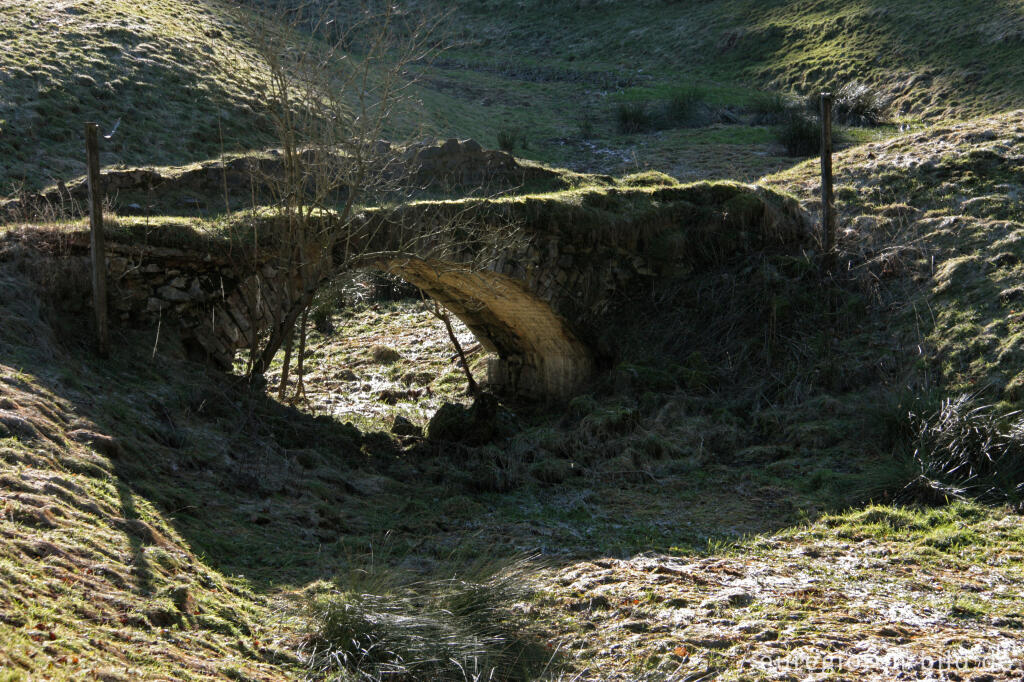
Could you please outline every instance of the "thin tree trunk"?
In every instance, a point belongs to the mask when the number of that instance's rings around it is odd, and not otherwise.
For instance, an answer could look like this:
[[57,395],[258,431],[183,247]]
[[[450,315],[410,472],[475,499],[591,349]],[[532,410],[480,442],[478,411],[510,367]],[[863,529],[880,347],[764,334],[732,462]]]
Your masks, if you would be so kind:
[[474,398],[478,396],[480,392],[479,387],[473,376],[465,353],[457,337],[451,324],[449,315],[435,302],[431,312],[443,322],[450,339],[455,348],[467,378],[468,385],[467,390],[468,394]]
[[294,329],[285,337],[284,348],[285,353],[284,355],[282,373],[278,393],[278,399],[282,401],[284,400],[288,382],[294,336]]
[[297,320],[301,312],[311,303],[315,290],[305,293],[300,301],[292,307],[281,322],[271,331],[270,336],[252,367],[252,376],[258,376],[264,374],[288,335],[293,331]]
[[306,348],[307,336],[307,327],[309,306],[306,306],[302,312],[299,325],[299,343],[296,373],[296,379],[295,400],[305,398],[304,379],[304,357]]

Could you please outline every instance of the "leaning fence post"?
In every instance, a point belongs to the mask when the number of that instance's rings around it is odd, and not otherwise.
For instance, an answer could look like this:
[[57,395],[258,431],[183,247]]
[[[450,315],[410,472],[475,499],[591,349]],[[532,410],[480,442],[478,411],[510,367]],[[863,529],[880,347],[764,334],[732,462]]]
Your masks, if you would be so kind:
[[825,269],[828,273],[833,269],[836,244],[836,219],[833,187],[832,146],[832,111],[833,97],[831,93],[823,92],[821,96],[821,173],[822,177],[821,188],[823,240]]
[[87,165],[87,181],[89,197],[90,237],[93,303],[94,307],[97,333],[97,348],[100,355],[106,357],[109,351],[107,310],[105,244],[102,213],[103,191],[99,168],[98,124],[94,123],[85,123],[85,130]]

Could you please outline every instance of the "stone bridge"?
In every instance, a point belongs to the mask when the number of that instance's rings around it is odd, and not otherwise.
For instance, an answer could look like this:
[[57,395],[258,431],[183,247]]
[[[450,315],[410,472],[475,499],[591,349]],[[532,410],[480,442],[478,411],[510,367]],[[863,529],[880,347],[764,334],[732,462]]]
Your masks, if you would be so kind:
[[[374,256],[361,260],[359,266],[395,273],[426,292],[462,320],[496,359],[488,367],[491,387],[526,398],[567,398],[614,356],[614,327],[658,278],[678,276],[724,263],[739,253],[787,246],[807,239],[806,221],[794,202],[759,187],[729,183],[704,183],[690,186],[604,187],[584,191],[491,200],[417,202],[394,210],[369,212],[356,219],[378,236]],[[303,274],[283,266],[282,250],[266,244],[257,253],[242,240],[209,239],[174,227],[150,229],[143,235],[111,233],[108,237],[109,296],[114,320],[178,325],[191,350],[227,370],[240,349],[251,348],[308,295],[308,282],[326,282],[351,263],[330,251],[309,259]],[[415,235],[436,235],[431,226],[449,221],[456,210],[476,236],[452,246],[448,236],[417,239]],[[88,236],[81,233],[71,238],[72,250],[84,257]]]

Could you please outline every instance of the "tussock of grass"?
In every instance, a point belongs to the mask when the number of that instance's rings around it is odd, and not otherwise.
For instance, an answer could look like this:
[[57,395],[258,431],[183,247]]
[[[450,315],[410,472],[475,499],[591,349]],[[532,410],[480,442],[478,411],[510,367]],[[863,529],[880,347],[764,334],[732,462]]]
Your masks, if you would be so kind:
[[[800,111],[795,109],[789,109],[781,117],[781,123],[776,126],[775,131],[776,140],[786,149],[787,154],[794,157],[807,157],[816,155],[821,153],[822,143],[822,127],[819,115]],[[841,135],[834,129],[833,134],[834,143],[841,141]]]
[[1024,421],[1018,411],[1007,412],[991,404],[981,404],[975,396],[962,395],[943,400],[938,410],[932,414],[910,415],[918,434],[914,456],[924,479],[933,479],[962,495],[969,492],[982,496],[1019,500],[1024,490]]
[[552,656],[530,638],[512,607],[532,597],[532,562],[523,560],[500,566],[480,566],[444,580],[424,580],[381,569],[360,574],[354,583],[308,597],[308,623],[312,630],[301,650],[309,669],[316,675],[330,675],[348,671],[363,679],[487,679],[530,680],[549,664]]

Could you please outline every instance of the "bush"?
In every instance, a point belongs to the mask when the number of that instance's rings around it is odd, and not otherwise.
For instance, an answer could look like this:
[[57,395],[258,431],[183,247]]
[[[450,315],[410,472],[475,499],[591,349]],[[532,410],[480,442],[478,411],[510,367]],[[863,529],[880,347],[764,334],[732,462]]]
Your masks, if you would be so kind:
[[[852,126],[874,126],[883,123],[887,117],[889,102],[887,98],[875,89],[858,81],[852,81],[831,90],[834,96],[833,105],[833,121]],[[807,111],[817,116],[820,111],[820,92],[813,92],[806,97]]]
[[776,129],[775,134],[777,141],[785,147],[787,154],[801,157],[812,156],[820,152],[821,144],[821,125],[818,119],[807,114],[796,110],[789,110],[783,121]]
[[757,125],[776,125],[784,122],[793,106],[782,93],[775,91],[757,93],[751,101],[749,109],[753,115],[752,124]]
[[706,91],[696,85],[677,89],[666,99],[653,104],[642,102],[623,102],[618,105],[616,116],[619,132],[627,134],[678,127],[700,127],[712,122],[712,112],[705,102]]
[[650,129],[654,123],[650,112],[645,104],[640,102],[623,102],[618,105],[616,115],[618,126],[620,133],[627,134],[639,133]]
[[468,577],[424,581],[378,569],[352,579],[351,584],[313,597],[305,610],[309,633],[299,654],[317,679],[350,673],[367,680],[469,680],[482,679],[531,680],[550,657],[524,633],[523,624],[510,607],[529,598],[532,592],[531,561],[522,559],[502,567],[486,566],[475,568]]
[[1018,499],[1024,491],[1024,417],[1020,411],[1002,412],[993,404],[978,404],[975,396],[966,395],[945,399],[935,413],[923,416],[911,414],[910,419],[916,433],[914,459],[920,470],[920,476],[909,487],[917,491],[937,491],[948,497],[957,497],[968,493],[981,496]]
[[399,352],[389,347],[382,345],[375,345],[370,350],[370,354],[373,361],[379,364],[393,364],[403,359]]

